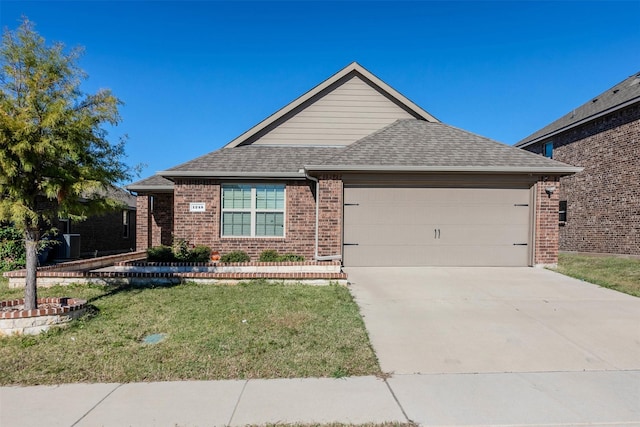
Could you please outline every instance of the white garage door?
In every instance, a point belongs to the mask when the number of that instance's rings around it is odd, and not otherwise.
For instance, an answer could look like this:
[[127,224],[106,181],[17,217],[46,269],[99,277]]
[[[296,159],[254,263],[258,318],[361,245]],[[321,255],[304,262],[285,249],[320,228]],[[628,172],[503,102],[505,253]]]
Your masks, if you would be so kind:
[[523,189],[429,188],[344,187],[344,265],[350,266],[529,266],[530,230],[530,190]]

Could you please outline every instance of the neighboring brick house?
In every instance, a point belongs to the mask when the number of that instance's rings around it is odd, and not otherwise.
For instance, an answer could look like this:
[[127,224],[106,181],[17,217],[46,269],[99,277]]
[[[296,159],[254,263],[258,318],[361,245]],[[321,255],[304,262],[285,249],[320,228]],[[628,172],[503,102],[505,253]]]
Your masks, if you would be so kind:
[[636,73],[559,119],[519,142],[514,146],[576,166],[585,168],[582,172],[561,178],[560,197],[560,250],[566,251],[611,254],[640,255],[640,73]]
[[340,259],[345,266],[504,265],[522,266],[555,264],[557,260],[558,224],[558,178],[581,170],[444,124],[359,65],[354,62],[218,150],[129,185],[128,189],[137,193],[137,250],[171,242],[175,238],[186,239],[192,244],[205,244],[223,253],[233,250],[246,250],[254,260],[265,249],[296,253],[315,260]]
[[114,188],[108,193],[108,197],[122,203],[124,208],[89,217],[83,221],[78,221],[67,219],[58,221],[57,227],[61,244],[54,248],[52,256],[59,259],[110,255],[135,250],[136,240],[136,198],[125,190],[118,188]]

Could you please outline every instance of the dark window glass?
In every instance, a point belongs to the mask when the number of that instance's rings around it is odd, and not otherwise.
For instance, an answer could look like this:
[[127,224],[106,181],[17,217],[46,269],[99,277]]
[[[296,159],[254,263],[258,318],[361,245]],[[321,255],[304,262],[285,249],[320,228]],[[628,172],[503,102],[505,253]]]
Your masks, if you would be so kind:
[[566,222],[567,220],[567,202],[566,200],[564,201],[560,201],[559,204],[559,221],[562,222]]

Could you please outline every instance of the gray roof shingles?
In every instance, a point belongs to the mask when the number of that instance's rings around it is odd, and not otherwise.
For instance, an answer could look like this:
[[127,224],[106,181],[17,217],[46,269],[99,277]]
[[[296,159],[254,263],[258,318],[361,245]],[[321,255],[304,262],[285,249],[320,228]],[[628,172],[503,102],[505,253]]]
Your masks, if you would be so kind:
[[539,168],[561,167],[566,165],[523,150],[518,149],[478,135],[444,124],[404,118],[348,146],[335,156],[325,160],[324,165],[350,167],[356,166],[381,167],[403,167],[410,168],[447,167],[457,168],[466,167],[485,168],[506,167]]
[[562,117],[518,142],[514,145],[519,147],[528,143],[565,128],[570,127],[574,124],[598,115],[633,100],[640,101],[640,72],[632,75],[626,79]]
[[126,188],[136,192],[136,188],[157,187],[165,187],[172,186],[173,182],[159,175],[154,175],[127,185]]
[[262,172],[267,173],[296,173],[308,163],[313,162],[321,162],[337,153],[341,147],[295,146],[281,146],[247,145],[220,149],[170,169],[166,171],[165,176],[170,176],[172,172],[195,171],[202,171],[236,173]]
[[164,177],[178,176],[186,172],[197,174],[202,171],[204,176],[231,174],[280,173],[298,175],[305,166],[327,166],[347,169],[351,167],[366,167],[370,169],[392,167],[420,170],[431,167],[452,168],[536,168],[542,171],[554,168],[571,168],[568,165],[441,123],[414,119],[399,120],[364,138],[346,147],[290,146],[247,145],[220,149],[162,172],[162,176],[156,175],[127,186],[130,190],[145,189],[156,186],[171,186],[172,182]]

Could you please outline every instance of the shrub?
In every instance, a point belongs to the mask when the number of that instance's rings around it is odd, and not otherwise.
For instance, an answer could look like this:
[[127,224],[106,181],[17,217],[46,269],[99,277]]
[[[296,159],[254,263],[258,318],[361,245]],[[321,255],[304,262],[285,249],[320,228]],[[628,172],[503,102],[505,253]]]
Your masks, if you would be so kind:
[[277,251],[269,249],[271,250],[266,250],[261,253],[259,259],[260,262],[301,262],[305,260],[303,256],[290,253],[279,255]]
[[188,247],[188,241],[183,239],[175,239],[173,243],[173,254],[176,261],[183,262],[191,262],[190,256],[191,254]]
[[26,252],[22,233],[12,226],[6,225],[0,227],[0,271],[8,271],[23,268],[26,262]]
[[242,251],[233,251],[226,254],[222,255],[220,261],[224,263],[243,262],[247,262],[251,261],[249,256],[246,252]]
[[158,262],[171,262],[175,260],[172,248],[168,246],[161,245],[147,249],[147,257],[149,261]]
[[211,248],[207,246],[201,245],[197,245],[194,249],[190,251],[189,256],[191,262],[202,262],[202,263],[210,261],[211,253]]
[[269,249],[271,250],[266,250],[261,253],[259,257],[259,261],[262,262],[277,262],[279,257],[279,253],[275,250]]
[[279,256],[278,259],[279,262],[301,262],[305,261],[305,260],[304,256],[299,255],[291,253],[287,253]]

